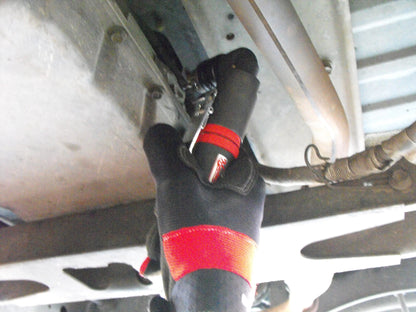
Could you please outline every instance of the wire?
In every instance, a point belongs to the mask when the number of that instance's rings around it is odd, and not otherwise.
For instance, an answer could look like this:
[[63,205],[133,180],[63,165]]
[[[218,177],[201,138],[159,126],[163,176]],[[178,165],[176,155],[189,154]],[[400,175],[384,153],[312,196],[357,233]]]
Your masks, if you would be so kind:
[[[314,144],[311,144],[306,147],[304,154],[304,159],[305,163],[308,168],[313,174],[318,182],[323,183],[328,186],[330,187],[332,185],[333,181],[327,179],[324,174],[325,170],[329,164],[329,162],[327,162],[331,159],[327,157],[323,157],[320,152],[318,147]],[[311,163],[309,159],[309,153],[311,149],[313,149],[317,157],[325,163],[324,168],[324,170],[317,170]]]

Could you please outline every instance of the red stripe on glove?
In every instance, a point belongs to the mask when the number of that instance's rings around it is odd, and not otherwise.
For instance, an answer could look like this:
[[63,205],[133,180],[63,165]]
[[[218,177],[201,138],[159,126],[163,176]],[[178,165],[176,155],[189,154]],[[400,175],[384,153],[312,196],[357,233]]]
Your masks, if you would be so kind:
[[239,154],[239,150],[241,142],[240,137],[236,133],[229,129],[225,127],[219,125],[213,124],[207,124],[203,130],[201,130],[196,142],[199,142],[212,144],[224,149],[232,154],[234,158],[237,158]]
[[140,275],[144,276],[148,266],[151,260],[151,258],[147,257],[143,263],[142,264],[139,271]]
[[198,226],[184,228],[164,234],[162,237],[163,246],[165,255],[172,277],[176,281],[190,273],[202,269],[218,269],[228,271],[237,274],[247,281],[251,287],[251,279],[254,256],[257,246],[255,241],[245,234],[231,230],[225,227],[209,225],[200,225]]

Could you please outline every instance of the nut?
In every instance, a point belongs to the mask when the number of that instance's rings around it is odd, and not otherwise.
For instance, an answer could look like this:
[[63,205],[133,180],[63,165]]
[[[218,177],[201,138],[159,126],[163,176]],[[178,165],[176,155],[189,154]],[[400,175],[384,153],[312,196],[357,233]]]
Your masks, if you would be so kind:
[[124,38],[123,39],[123,34],[119,31],[115,31],[117,32],[112,33],[110,37],[113,43],[117,43],[118,44],[122,43]]
[[322,60],[323,66],[324,64],[325,71],[329,74],[331,74],[333,70],[333,66],[331,61],[327,59],[323,59],[325,60]]
[[163,94],[163,90],[159,87],[155,87],[150,90],[150,95],[153,100],[160,100],[162,98]]
[[413,182],[410,176],[405,170],[401,169],[396,169],[392,174],[389,180],[389,183],[392,188],[396,190],[403,191],[409,190],[412,186]]

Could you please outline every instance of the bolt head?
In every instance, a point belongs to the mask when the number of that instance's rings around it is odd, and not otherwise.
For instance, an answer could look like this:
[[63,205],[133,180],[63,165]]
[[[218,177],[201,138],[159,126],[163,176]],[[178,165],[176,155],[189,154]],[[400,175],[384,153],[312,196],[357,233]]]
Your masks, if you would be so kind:
[[390,186],[395,190],[404,191],[411,189],[413,183],[409,173],[402,169],[396,169],[392,174],[389,181]]
[[112,33],[110,37],[113,43],[117,43],[118,44],[122,43],[124,38],[123,39],[123,34],[121,32],[117,31],[117,32]]
[[326,72],[329,74],[331,74],[333,70],[333,66],[331,61],[326,59],[322,60],[322,62]]
[[235,38],[235,34],[233,33],[229,33],[226,35],[226,39],[230,41],[231,41]]
[[151,98],[155,100],[159,100],[161,99],[163,95],[163,91],[161,89],[157,88],[155,89],[153,89],[150,94],[151,94]]

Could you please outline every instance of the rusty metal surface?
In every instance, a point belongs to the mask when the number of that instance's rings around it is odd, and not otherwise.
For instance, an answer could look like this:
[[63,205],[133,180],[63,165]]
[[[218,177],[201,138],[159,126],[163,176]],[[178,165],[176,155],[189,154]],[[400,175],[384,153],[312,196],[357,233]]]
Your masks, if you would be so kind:
[[0,281],[0,301],[10,300],[25,296],[43,292],[44,292],[50,289],[41,283],[25,280],[13,280],[7,281]]
[[56,255],[66,255],[81,254],[92,250],[96,251],[134,246],[144,245],[147,232],[156,221],[153,213],[154,201],[150,200],[126,206],[93,211],[89,213],[44,220],[1,229],[0,264],[46,258]]
[[[350,157],[338,159],[334,162],[323,165],[290,168],[286,169],[269,167],[262,165],[258,165],[258,169],[265,182],[272,185],[288,185],[313,186],[355,180],[375,174],[383,172],[394,165],[398,161],[403,158],[414,164],[414,156],[416,152],[416,121],[407,128],[395,135],[377,145],[368,148],[364,151],[353,155]],[[320,159],[323,159],[316,146],[310,145],[305,152],[305,162],[308,162],[308,148],[313,147],[318,154]],[[396,190],[407,186],[398,180]],[[412,183],[409,179],[408,189]],[[404,179],[397,175],[400,180]]]
[[[416,190],[415,186],[416,176],[415,166],[409,163],[405,160],[402,160],[389,170],[389,171],[350,183],[342,183],[329,187],[325,186],[286,193],[267,196],[266,200],[265,209],[264,226],[271,224],[282,224],[302,220],[306,220],[318,218],[322,215],[335,215],[346,212],[360,211],[365,207],[365,209],[374,208],[393,205],[399,202],[408,203],[412,203],[416,197]],[[412,185],[407,191],[403,192],[398,191],[390,187],[388,182],[393,171],[400,168],[409,173],[412,180]],[[277,212],[275,207],[279,207]]]
[[[311,133],[305,124],[292,100],[265,57],[247,33],[238,17],[226,1],[218,0],[207,2],[182,1],[209,56],[227,52],[242,46],[250,48],[256,55],[259,61],[260,69],[258,77],[261,82],[257,102],[248,131],[248,136],[258,159],[264,165],[286,168],[304,165],[303,154],[305,147],[312,142]],[[337,91],[346,111],[351,131],[351,153],[361,151],[364,147],[361,120],[361,108],[358,95],[358,85],[356,79],[356,68],[350,24],[350,14],[348,8],[348,1],[338,1],[322,0],[311,2],[294,0],[292,2],[321,59],[331,60],[333,70],[329,76]]]
[[[116,5],[121,1],[2,1],[0,8],[0,32],[4,35],[0,43],[1,110],[8,113],[0,116],[0,205],[9,208],[25,220],[30,221],[153,198],[155,190],[141,145],[143,134],[152,123],[162,121],[179,126],[184,120],[180,89],[171,90],[168,71],[155,61],[151,48],[133,19]],[[404,221],[408,230],[413,228],[414,214],[404,213],[415,208],[415,168],[403,161],[386,174],[352,183],[267,196],[260,261],[259,281],[286,277],[294,293],[308,301],[328,287],[333,272],[397,263],[413,251],[413,241],[405,238],[407,231],[401,232]],[[137,282],[136,272],[146,254],[144,243],[145,233],[153,222],[152,201],[130,206],[65,217],[0,229],[0,282],[3,287],[18,286],[0,305],[11,304],[28,305],[144,295],[162,292],[161,279],[152,277],[153,285],[145,286]],[[311,136],[285,95],[279,94],[284,89],[269,80],[263,84],[272,94],[262,98],[266,102],[270,99],[279,104],[259,107],[249,134],[254,141],[260,159],[287,164],[302,161],[302,151]],[[322,240],[376,226],[383,227],[339,239],[353,258],[339,259],[344,255],[334,248],[333,261],[308,259],[299,253],[302,249],[317,258],[332,256],[326,241],[321,250],[303,248]],[[228,21],[220,31],[240,29],[233,36],[224,36],[208,53],[215,54],[239,44],[238,37],[247,37],[236,19],[229,19],[230,10],[226,4],[222,18]],[[386,231],[396,231],[398,236],[386,236],[386,242],[393,242],[399,235],[404,241],[400,248],[370,247],[359,250],[350,244],[350,239],[376,241],[373,236],[384,235]],[[123,272],[128,283],[112,278],[89,281],[94,268],[103,273],[120,263],[124,268],[113,272]],[[341,7],[329,7],[345,19],[345,1],[340,1]],[[20,296],[46,289],[33,283],[40,282],[51,290],[25,297]],[[309,11],[306,2],[294,7],[302,12]],[[342,72],[351,72],[350,59]],[[340,85],[354,82],[349,75]],[[361,131],[357,126],[355,136],[360,140]],[[355,94],[344,90],[347,99]],[[354,121],[359,124],[359,116],[352,114]],[[16,294],[20,295],[14,302],[8,301]],[[323,14],[316,3],[316,14]],[[110,272],[99,276],[115,276]],[[333,73],[340,68],[336,62]],[[287,135],[291,131],[297,135]]]
[[13,304],[24,306],[33,306],[43,304],[112,298],[129,297],[159,293],[163,288],[161,279],[155,278],[152,285],[147,285],[140,282],[137,276],[141,263],[147,257],[145,242],[147,232],[156,220],[153,214],[153,200],[132,205],[99,210],[90,213],[63,217],[14,226],[0,229],[0,281],[9,283],[14,280],[16,285],[14,295],[21,294],[26,282],[18,286],[20,280],[38,282],[50,289],[39,293],[37,288],[32,288],[32,292],[26,292],[23,297],[17,296],[13,301],[12,294],[0,302],[1,306]]
[[[155,189],[141,144],[141,139],[149,126],[158,121],[178,125],[182,122],[186,122],[178,95],[174,95],[169,85],[174,85],[154,61],[154,53],[132,16],[123,14],[114,0],[102,1],[20,1],[2,1],[0,8],[0,110],[0,206],[11,210],[22,219],[29,221],[141,200],[154,197]],[[160,98],[151,96],[155,87],[162,91]]]
[[279,1],[233,1],[228,2],[268,62],[297,106],[306,124],[310,127],[314,141],[324,153],[333,159],[347,156],[349,152],[350,131],[345,112],[343,107],[322,62],[315,49],[293,6],[289,0]]

